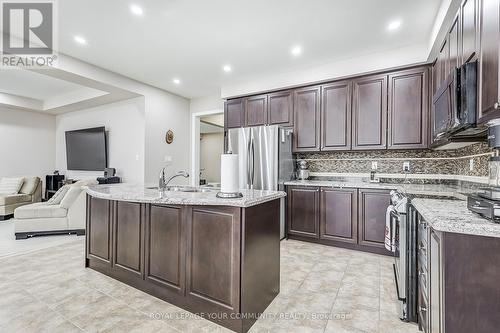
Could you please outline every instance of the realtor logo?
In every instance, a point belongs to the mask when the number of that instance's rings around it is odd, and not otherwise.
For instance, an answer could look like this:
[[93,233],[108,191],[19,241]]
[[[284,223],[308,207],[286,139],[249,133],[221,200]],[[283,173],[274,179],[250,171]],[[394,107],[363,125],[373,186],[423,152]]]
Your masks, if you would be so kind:
[[3,1],[1,6],[2,12],[2,53],[1,63],[6,66],[29,67],[52,66],[56,57],[54,54],[54,4],[52,1],[24,2],[15,1]]

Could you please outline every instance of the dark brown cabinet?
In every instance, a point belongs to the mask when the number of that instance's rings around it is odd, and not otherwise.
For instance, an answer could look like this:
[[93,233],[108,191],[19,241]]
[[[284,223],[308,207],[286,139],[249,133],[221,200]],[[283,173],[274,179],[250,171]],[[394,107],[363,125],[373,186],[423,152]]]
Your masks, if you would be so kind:
[[357,242],[357,189],[343,189],[321,188],[320,201],[320,239],[356,244]]
[[430,332],[437,333],[443,332],[441,316],[442,312],[442,292],[441,271],[442,267],[441,258],[441,241],[439,236],[435,231],[431,230],[429,240],[429,252],[428,256],[429,274],[429,303],[430,305],[428,311],[430,311],[429,318],[429,324]]
[[113,248],[114,252],[113,261],[113,266],[117,269],[122,269],[135,274],[142,276],[144,269],[144,264],[142,254],[144,252],[143,247],[144,222],[142,204],[126,202],[117,202],[115,206],[114,215]]
[[88,256],[100,261],[108,265],[111,265],[111,245],[112,241],[111,234],[112,230],[111,209],[110,201],[89,197],[87,200],[87,230],[86,232],[89,236],[86,244]]
[[182,211],[180,207],[172,206],[166,206],[150,205],[148,210],[146,219],[145,256],[145,279],[170,291],[179,294],[184,294],[185,286],[185,273],[182,267],[185,267],[185,255],[186,251],[184,243],[182,239],[184,225],[182,222]]
[[460,36],[459,32],[460,26],[460,11],[456,16],[452,24],[448,34],[449,54],[448,61],[448,65],[446,75],[451,74],[453,70],[459,67],[461,62],[460,49]]
[[273,93],[268,95],[268,121],[269,125],[293,126],[293,91],[283,91],[281,92]]
[[268,109],[267,102],[268,104],[268,99],[267,95],[261,95],[249,97],[244,99],[245,103],[245,127],[255,126],[259,126],[267,124],[268,113]]
[[444,82],[449,72],[449,46],[448,39],[445,39],[440,49],[437,60],[437,64],[436,68],[438,72],[437,76],[438,78],[438,89],[442,82]]
[[465,64],[475,58],[476,58],[478,50],[478,35],[478,21],[479,17],[478,12],[479,6],[479,0],[464,0],[461,5],[461,17],[461,41],[460,39],[461,47],[461,64]]
[[294,91],[294,121],[295,129],[293,143],[293,152],[318,151],[320,147],[320,99],[321,87],[309,87],[307,88],[299,89]]
[[224,107],[225,108],[224,113],[225,127],[226,129],[243,127],[245,123],[244,99],[235,99],[226,101]]
[[289,235],[296,235],[298,236],[317,239],[319,236],[319,187],[288,187],[288,215],[287,217],[288,223],[287,231]]
[[389,88],[388,92],[389,96],[388,115],[388,149],[394,149],[427,148],[428,142],[428,92],[429,88],[428,83],[428,67],[423,67],[403,71],[395,73],[389,75]]
[[384,241],[385,234],[386,212],[387,209],[390,204],[390,195],[388,190],[370,189],[359,189],[359,195],[358,204],[359,208],[358,217],[358,243],[364,246],[377,248],[385,250]]
[[344,81],[322,86],[321,91],[322,98],[321,109],[321,151],[346,150],[351,150],[351,82]]
[[480,43],[479,66],[479,121],[483,122],[500,116],[499,76],[500,72],[499,62],[500,54],[500,0],[480,0]]
[[370,150],[385,149],[387,146],[387,75],[375,75],[360,78],[353,81],[353,109],[352,136],[353,134],[352,147],[353,150]]

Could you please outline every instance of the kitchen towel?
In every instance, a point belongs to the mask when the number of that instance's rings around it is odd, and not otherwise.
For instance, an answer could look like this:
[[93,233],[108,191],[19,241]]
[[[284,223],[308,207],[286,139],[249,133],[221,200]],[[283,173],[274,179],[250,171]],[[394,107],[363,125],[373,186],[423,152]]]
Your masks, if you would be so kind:
[[386,215],[385,236],[385,242],[384,240],[385,247],[388,251],[395,252],[395,225],[391,225],[392,221],[391,217],[391,213],[395,206],[391,205],[390,204],[386,211]]
[[238,158],[238,154],[221,154],[221,193],[235,193],[239,192],[239,183]]

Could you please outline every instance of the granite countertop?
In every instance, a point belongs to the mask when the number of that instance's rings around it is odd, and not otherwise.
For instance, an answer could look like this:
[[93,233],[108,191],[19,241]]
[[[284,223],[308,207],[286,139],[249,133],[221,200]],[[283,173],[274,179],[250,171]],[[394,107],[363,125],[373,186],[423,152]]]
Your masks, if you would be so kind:
[[113,184],[111,185],[93,185],[86,187],[86,191],[90,196],[98,198],[111,200],[161,204],[180,205],[211,205],[240,207],[244,208],[281,198],[286,196],[286,192],[278,191],[246,190],[240,190],[244,197],[235,199],[222,199],[216,197],[217,190],[213,190],[208,192],[164,192],[163,197],[157,189],[148,188],[143,185],[119,184]]
[[439,231],[483,236],[496,237],[500,238],[500,225],[477,215],[468,210],[466,202],[461,200],[428,199],[424,198],[416,198],[411,201],[413,205],[432,229]]
[[462,188],[456,185],[434,184],[406,184],[400,183],[396,184],[392,183],[375,183],[363,181],[338,181],[334,180],[330,181],[326,180],[296,180],[285,182],[285,185],[296,186],[316,186],[323,187],[346,188],[369,188],[376,189],[397,190],[401,193],[414,196],[430,196],[453,197],[460,199],[465,200],[467,192],[472,192],[474,190]]

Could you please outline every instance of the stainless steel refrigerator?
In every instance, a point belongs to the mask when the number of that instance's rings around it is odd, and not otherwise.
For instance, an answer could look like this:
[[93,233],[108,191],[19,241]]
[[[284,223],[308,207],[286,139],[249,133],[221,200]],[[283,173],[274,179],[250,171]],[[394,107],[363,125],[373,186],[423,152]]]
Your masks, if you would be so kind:
[[[293,130],[289,128],[274,125],[270,126],[263,126],[233,129],[228,130],[226,146],[226,151],[234,154],[238,154],[239,162],[239,183],[241,189],[270,190],[279,190],[284,191],[284,182],[293,179],[294,171],[294,164],[292,152],[292,140]],[[285,198],[281,198],[280,230],[281,238],[285,238]]]

